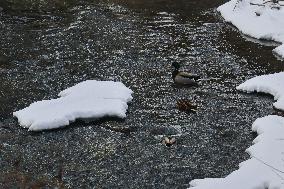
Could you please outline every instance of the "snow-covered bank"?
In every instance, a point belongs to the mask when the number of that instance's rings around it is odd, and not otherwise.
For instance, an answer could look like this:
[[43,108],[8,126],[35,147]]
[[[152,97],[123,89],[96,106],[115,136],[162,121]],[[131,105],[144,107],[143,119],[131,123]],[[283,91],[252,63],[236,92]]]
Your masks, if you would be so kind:
[[[269,2],[265,3],[261,0],[231,0],[218,8],[218,10],[226,21],[231,23],[239,29],[243,33],[250,36],[258,39],[262,39],[273,40],[283,44],[279,46],[273,51],[284,58],[284,6],[280,6],[279,4],[274,4]],[[279,1],[279,3],[284,5],[284,1]],[[253,4],[260,4],[258,5],[251,5]]]
[[32,131],[57,128],[68,125],[76,119],[81,118],[85,119],[89,118],[96,119],[106,116],[113,116],[121,118],[126,117],[127,105],[132,99],[132,91],[120,82],[88,80],[80,83],[59,93],[60,98],[56,99],[39,101],[32,104],[28,107],[13,113],[14,116],[17,117],[21,126],[27,128]]
[[[284,153],[283,149],[284,145],[284,118],[279,116],[271,115],[256,120],[253,124],[252,130],[257,132],[258,136],[253,142],[255,144],[246,150],[252,158],[240,164],[240,168],[224,178],[212,178],[198,179],[191,181],[190,185],[195,189],[257,189],[284,189]],[[237,89],[247,92],[262,92],[272,94],[277,102],[273,105],[279,109],[284,110],[284,72],[273,74],[258,76],[251,79],[238,86]]]
[[277,73],[273,74],[258,76],[251,79],[250,79],[237,87],[237,89],[246,92],[261,92],[273,95],[275,100],[278,100],[273,104],[275,108],[276,108],[284,111],[284,72],[280,72],[282,73]]
[[257,119],[253,124],[252,130],[258,132],[258,137],[253,141],[254,145],[247,149],[247,152],[251,155],[251,159],[241,163],[239,169],[233,172],[225,178],[216,178],[198,179],[191,181],[190,185],[195,187],[191,189],[284,189],[284,180],[283,182],[284,174],[284,154],[283,150],[284,142],[284,117],[270,115],[262,118]]

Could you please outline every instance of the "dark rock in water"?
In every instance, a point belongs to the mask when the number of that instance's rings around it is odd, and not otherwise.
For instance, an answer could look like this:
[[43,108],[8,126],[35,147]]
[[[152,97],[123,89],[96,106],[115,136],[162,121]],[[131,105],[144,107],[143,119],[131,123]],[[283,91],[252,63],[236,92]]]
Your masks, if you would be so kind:
[[284,117],[284,111],[276,109],[277,108],[274,108],[274,112],[271,114],[274,115],[280,116]]
[[8,57],[6,55],[0,54],[0,63],[4,63],[8,61]]
[[9,63],[9,59],[6,55],[0,54],[0,68],[6,68],[7,67]]
[[4,8],[0,7],[0,12],[4,10],[2,9]]

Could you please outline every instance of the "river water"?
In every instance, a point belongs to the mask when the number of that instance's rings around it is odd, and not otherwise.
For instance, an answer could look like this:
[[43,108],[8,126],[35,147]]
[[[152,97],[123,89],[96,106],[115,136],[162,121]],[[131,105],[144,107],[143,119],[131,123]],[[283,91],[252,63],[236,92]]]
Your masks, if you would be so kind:
[[[224,22],[215,8],[225,1],[193,0],[157,0],[153,1],[123,0],[110,0],[78,5],[63,11],[48,12],[8,11],[0,11],[0,142],[0,188],[38,188],[42,187],[51,188],[187,188],[192,179],[211,177],[223,177],[238,168],[238,164],[250,157],[244,152],[251,144],[256,135],[251,130],[251,124],[257,118],[273,113],[272,98],[266,95],[246,94],[236,91],[235,86],[256,75],[284,71],[284,64],[272,54],[273,43],[256,41],[240,34],[235,28]],[[18,125],[16,118],[12,118],[12,112],[21,109],[38,100],[55,98],[60,91],[77,83],[89,79],[121,81],[134,91],[134,97],[125,120],[105,119],[86,123],[79,120],[64,129],[40,132],[29,132]],[[181,62],[183,70],[189,70],[200,75],[205,80],[200,82],[198,87],[192,88],[176,86],[171,79],[171,65],[173,61]],[[178,99],[187,99],[198,105],[198,113],[187,113],[179,111],[175,106]],[[165,136],[174,136],[177,142],[168,148],[161,142]],[[117,132],[124,129],[130,132]]]

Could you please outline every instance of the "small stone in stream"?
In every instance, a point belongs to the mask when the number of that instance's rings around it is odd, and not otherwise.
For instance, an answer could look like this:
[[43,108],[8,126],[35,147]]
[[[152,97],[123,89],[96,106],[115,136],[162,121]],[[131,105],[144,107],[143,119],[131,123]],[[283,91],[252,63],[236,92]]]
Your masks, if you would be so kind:
[[6,55],[2,54],[0,54],[0,68],[9,68],[10,67],[10,63],[9,59]]
[[275,109],[275,112],[272,113],[272,115],[276,115],[279,116],[284,117],[284,111],[279,110]]
[[260,16],[261,14],[262,13],[257,11],[255,12],[256,16]]
[[168,147],[169,147],[176,143],[176,139],[172,137],[165,137],[163,141],[163,145],[164,144]]
[[[0,54],[0,64],[7,64],[8,62],[8,57],[2,54]],[[1,12],[1,8],[0,10]]]

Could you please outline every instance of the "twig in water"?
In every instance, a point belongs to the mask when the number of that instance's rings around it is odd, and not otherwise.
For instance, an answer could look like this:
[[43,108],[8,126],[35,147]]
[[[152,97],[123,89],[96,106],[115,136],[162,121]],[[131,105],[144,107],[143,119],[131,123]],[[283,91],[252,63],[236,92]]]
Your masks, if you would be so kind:
[[263,4],[251,3],[250,1],[250,5],[253,5],[265,7],[265,5]]
[[126,134],[130,134],[130,133],[135,131],[135,128],[131,128],[123,127],[122,128],[116,127],[104,126],[100,126],[103,127],[105,129],[115,132],[123,133]]

